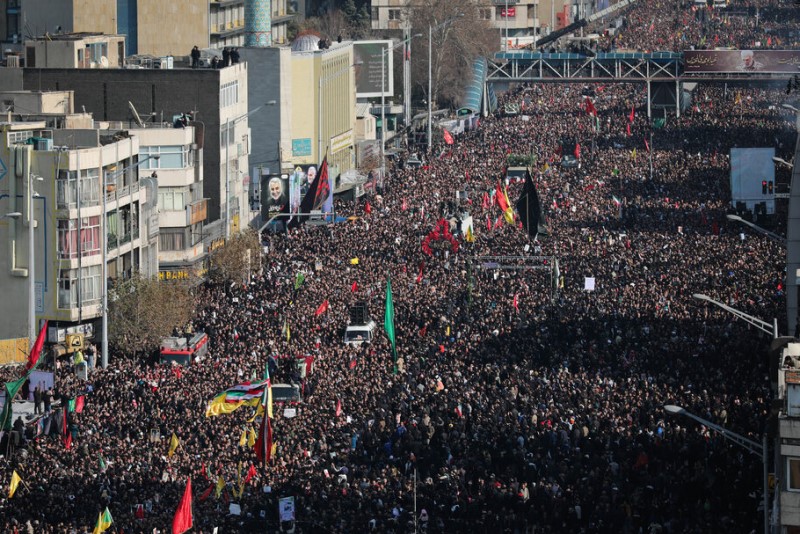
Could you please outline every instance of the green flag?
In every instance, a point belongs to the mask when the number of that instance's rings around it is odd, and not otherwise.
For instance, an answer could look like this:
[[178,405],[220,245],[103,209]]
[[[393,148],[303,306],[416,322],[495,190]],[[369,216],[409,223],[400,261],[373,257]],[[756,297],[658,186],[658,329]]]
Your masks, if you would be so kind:
[[665,126],[666,120],[665,118],[657,118],[653,120],[653,127],[656,128],[662,128]]
[[302,285],[305,279],[305,275],[301,272],[298,272],[295,279],[294,288],[296,291]]
[[5,384],[5,403],[2,410],[0,413],[0,428],[3,430],[11,430],[13,419],[13,411],[12,407],[13,401],[20,389],[27,379],[27,374],[22,378]]
[[73,398],[68,401],[68,410],[70,413],[75,411],[76,407],[76,399]]
[[396,360],[397,362],[396,344],[394,322],[394,310],[390,278],[387,277],[385,314],[384,325],[385,330],[392,347],[394,366],[394,372],[397,372]]

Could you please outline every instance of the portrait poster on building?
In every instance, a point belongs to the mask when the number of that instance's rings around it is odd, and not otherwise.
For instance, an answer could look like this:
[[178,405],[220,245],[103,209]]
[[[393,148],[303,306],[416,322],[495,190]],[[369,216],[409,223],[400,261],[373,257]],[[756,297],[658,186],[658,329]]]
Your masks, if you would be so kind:
[[289,175],[284,174],[282,175],[267,175],[264,180],[266,183],[262,188],[262,192],[263,205],[267,208],[267,212],[272,215],[279,213],[288,211],[289,197]]

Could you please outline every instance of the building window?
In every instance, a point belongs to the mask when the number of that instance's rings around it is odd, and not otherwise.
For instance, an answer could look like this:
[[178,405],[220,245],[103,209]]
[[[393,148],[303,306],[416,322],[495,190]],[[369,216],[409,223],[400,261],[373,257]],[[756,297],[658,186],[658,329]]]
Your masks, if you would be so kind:
[[11,145],[25,143],[29,138],[33,137],[33,131],[11,131],[7,133],[8,137],[8,145]]
[[478,13],[479,19],[482,20],[492,20],[492,9],[490,8],[479,8]]
[[105,56],[107,57],[107,43],[93,43],[87,45],[87,55],[91,61],[98,64],[101,63],[101,58]]
[[[76,209],[78,205],[78,196],[77,171],[60,170],[57,181],[57,209]],[[99,173],[98,169],[85,169],[80,172],[81,176],[80,187],[80,202],[82,207],[98,206],[100,202],[100,190]]]
[[375,7],[371,7],[371,20],[376,21],[380,20],[379,19],[379,8]]
[[176,188],[170,187],[160,187],[158,193],[158,206],[161,211],[184,211],[188,202],[188,191],[184,188],[180,187]]
[[220,107],[223,108],[233,105],[239,102],[239,84],[238,80],[223,84],[220,93]]
[[[181,169],[191,167],[191,160],[189,157],[189,150],[188,146],[174,145],[168,145],[164,146],[154,146],[140,147],[140,161],[143,161],[140,166],[141,169]],[[159,159],[151,158],[144,161],[147,156],[160,156]]]
[[102,294],[102,265],[96,265],[83,268],[80,271],[80,302],[78,298],[79,285],[78,282],[78,270],[64,270],[59,274],[58,283],[58,309],[68,309],[83,305],[95,304],[100,301]]
[[389,9],[388,12],[388,20],[402,20],[402,10],[398,9]]
[[159,250],[167,252],[168,251],[180,251],[186,249],[185,229],[175,229],[161,228],[159,235]]
[[64,259],[72,259],[76,258],[80,255],[84,257],[100,254],[101,248],[100,217],[96,216],[93,217],[85,217],[81,219],[80,230],[80,236],[79,238],[78,219],[62,220],[58,220],[58,250],[59,258]]
[[800,458],[791,458],[787,458],[787,490],[789,491],[800,492]]

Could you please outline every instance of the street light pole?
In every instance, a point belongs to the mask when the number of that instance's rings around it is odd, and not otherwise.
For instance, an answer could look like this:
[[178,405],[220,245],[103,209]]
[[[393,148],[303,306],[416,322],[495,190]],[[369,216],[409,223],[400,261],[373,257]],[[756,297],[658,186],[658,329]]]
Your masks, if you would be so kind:
[[28,270],[29,280],[28,295],[29,299],[28,306],[28,336],[31,348],[35,343],[37,334],[36,329],[35,286],[35,233],[36,221],[34,215],[34,204],[33,200],[35,195],[33,188],[34,180],[39,181],[43,181],[42,177],[36,176],[29,172],[27,183],[28,189],[26,198],[28,213]]
[[696,415],[679,406],[673,405],[664,405],[663,407],[666,412],[674,415],[682,415],[688,417],[713,430],[720,434],[726,439],[746,449],[750,452],[761,458],[763,466],[762,471],[763,524],[764,534],[769,534],[768,480],[768,442],[766,432],[763,435],[761,444]]
[[230,127],[233,126],[234,130],[237,123],[247,118],[251,115],[257,112],[267,105],[274,105],[277,101],[269,101],[234,119],[226,118],[225,129],[226,133],[225,138],[225,184],[226,182],[225,191],[226,198],[225,207],[225,235],[226,241],[230,236],[230,173],[230,167],[229,150],[231,134]]
[[773,324],[768,323],[729,306],[708,296],[703,294],[696,293],[691,295],[696,299],[705,301],[715,305],[728,312],[742,319],[766,333],[773,335],[774,340],[779,337],[777,319],[773,319]]
[[[107,183],[111,177],[115,181],[127,171],[138,167],[150,159],[160,160],[160,155],[149,155],[133,164],[123,168],[102,178],[101,190],[102,200],[102,217],[103,221],[102,230],[102,303],[101,307],[102,327],[101,360],[102,369],[107,369],[109,359],[108,346],[108,274],[107,270],[108,238],[107,224],[108,220],[107,207]],[[80,176],[80,169],[77,170],[78,176]]]
[[737,215],[729,214],[725,217],[732,222],[738,222],[749,227],[758,233],[764,235],[774,242],[785,247],[786,245],[786,239],[779,235],[765,229],[744,219]]

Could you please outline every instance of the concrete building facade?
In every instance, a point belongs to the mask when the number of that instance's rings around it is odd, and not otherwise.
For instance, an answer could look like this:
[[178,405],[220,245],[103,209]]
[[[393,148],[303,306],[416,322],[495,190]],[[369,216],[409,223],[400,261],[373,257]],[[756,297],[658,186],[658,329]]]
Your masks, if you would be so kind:
[[190,112],[195,120],[190,123],[200,129],[203,142],[203,182],[204,196],[209,198],[207,213],[209,223],[220,221],[216,229],[206,230],[223,236],[227,210],[226,197],[229,196],[232,227],[248,225],[252,217],[248,204],[250,132],[248,127],[247,74],[247,63],[240,63],[223,69],[183,69],[161,70],[117,69],[77,71],[73,69],[23,69],[23,87],[27,90],[70,90],[74,92],[76,109],[84,108],[99,121],[122,121],[132,128],[135,124],[130,104],[134,106],[143,121],[172,124],[173,118]]

